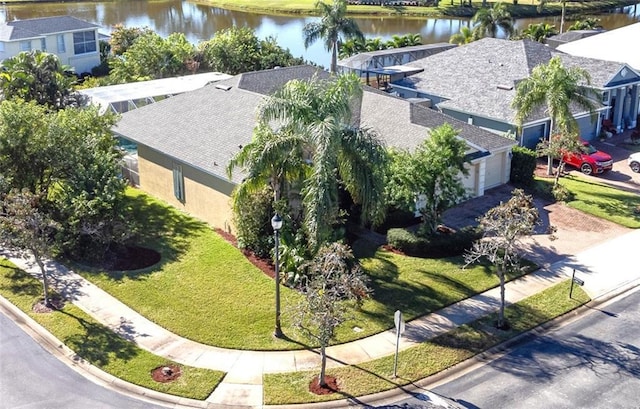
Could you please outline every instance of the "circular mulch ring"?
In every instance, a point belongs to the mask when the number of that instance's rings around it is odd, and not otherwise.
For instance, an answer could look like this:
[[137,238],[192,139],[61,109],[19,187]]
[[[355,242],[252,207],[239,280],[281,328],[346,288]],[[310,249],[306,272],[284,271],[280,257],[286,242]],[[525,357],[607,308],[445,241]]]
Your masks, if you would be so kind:
[[309,385],[309,391],[317,395],[326,395],[334,393],[339,391],[339,388],[337,378],[333,376],[325,375],[325,379],[326,385],[323,386],[319,384],[319,377],[315,376],[312,380]]
[[49,303],[47,304],[44,303],[44,299],[41,299],[32,306],[33,312],[38,313],[49,313],[57,310],[61,310],[65,304],[63,299],[59,297],[49,297]]
[[154,381],[161,383],[165,383],[174,381],[181,376],[181,369],[178,365],[172,364],[157,367],[151,371],[151,375]]

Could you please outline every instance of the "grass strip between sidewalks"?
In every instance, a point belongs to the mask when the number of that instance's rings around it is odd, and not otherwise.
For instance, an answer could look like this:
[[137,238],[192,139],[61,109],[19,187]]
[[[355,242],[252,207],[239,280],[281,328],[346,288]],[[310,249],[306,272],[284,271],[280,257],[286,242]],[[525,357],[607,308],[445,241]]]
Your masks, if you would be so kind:
[[367,395],[406,385],[439,372],[550,320],[566,313],[588,302],[589,298],[581,288],[574,287],[572,300],[568,297],[570,280],[567,280],[506,308],[505,315],[512,328],[507,331],[498,331],[493,325],[497,317],[493,314],[457,328],[433,339],[400,352],[398,362],[397,378],[392,378],[394,362],[393,355],[358,365],[329,369],[326,373],[337,377],[340,387],[340,392],[321,396],[310,393],[308,387],[312,378],[317,375],[317,371],[268,374],[264,375],[264,405],[319,402]]
[[31,308],[41,297],[42,285],[37,279],[17,268],[7,260],[0,260],[0,294],[27,314],[75,352],[78,358],[86,361],[114,376],[131,383],[160,392],[198,400],[205,400],[221,381],[225,374],[224,372],[191,367],[180,365],[182,374],[177,380],[167,383],[158,383],[152,379],[151,372],[154,368],[175,363],[143,350],[96,321],[77,307],[68,303],[61,310],[49,313],[34,313]]

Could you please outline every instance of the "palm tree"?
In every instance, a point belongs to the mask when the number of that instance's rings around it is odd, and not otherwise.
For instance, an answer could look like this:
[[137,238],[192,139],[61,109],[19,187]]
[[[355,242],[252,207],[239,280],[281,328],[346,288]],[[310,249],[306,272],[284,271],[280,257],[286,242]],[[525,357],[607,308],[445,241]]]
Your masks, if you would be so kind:
[[[350,193],[354,202],[361,205],[363,222],[380,219],[383,196],[382,168],[387,156],[376,134],[369,130],[350,126],[352,105],[360,101],[362,90],[360,79],[354,75],[341,75],[330,81],[316,79],[291,81],[273,95],[265,100],[260,109],[260,126],[279,125],[278,135],[286,140],[292,138],[289,142],[283,143],[280,153],[253,160],[261,171],[246,169],[249,175],[260,174],[264,176],[272,174],[284,175],[291,182],[296,182],[290,177],[302,175],[281,170],[289,167],[283,164],[270,165],[271,161],[289,161],[297,166],[303,163],[310,167],[304,173],[301,190],[304,222],[310,246],[314,250],[331,239],[333,228],[340,218],[338,194],[341,188]],[[271,168],[279,169],[275,173]]]
[[568,29],[568,31],[579,30],[592,30],[602,28],[600,22],[602,21],[598,18],[587,18],[584,20],[578,20],[573,23]]
[[422,38],[420,34],[418,33],[414,33],[416,34],[407,34],[403,36],[407,39],[405,41],[406,46],[411,46],[422,45]]
[[541,23],[537,24],[529,24],[527,28],[522,31],[522,38],[528,38],[535,41],[543,43],[545,39],[554,35],[558,33],[556,29],[555,30],[555,25],[551,25],[547,23]]
[[463,26],[460,30],[460,32],[452,35],[450,38],[449,43],[454,44],[460,45],[467,44],[474,41],[475,39],[473,31],[467,26]]
[[[550,136],[558,134],[578,134],[578,124],[572,113],[572,105],[588,111],[593,115],[595,108],[595,103],[591,97],[592,91],[584,86],[590,85],[590,77],[587,71],[578,67],[565,68],[562,64],[560,58],[556,56],[551,59],[548,64],[537,65],[532,71],[531,76],[518,84],[512,106],[516,111],[516,123],[520,127],[533,111],[543,106],[550,119]],[[552,156],[548,154],[548,175],[552,174]]]
[[401,48],[407,46],[407,43],[408,39],[404,36],[397,35],[393,35],[391,39],[387,43],[387,47],[390,48]]
[[334,0],[332,4],[328,4],[318,0],[315,5],[316,11],[320,14],[321,18],[320,22],[307,23],[303,28],[304,44],[305,48],[307,48],[319,39],[324,39],[326,49],[331,52],[331,63],[330,72],[335,73],[337,66],[337,61],[338,43],[343,35],[346,38],[357,38],[364,41],[364,37],[355,20],[346,17],[347,4],[346,0]]
[[495,38],[499,30],[502,29],[507,35],[509,38],[514,32],[514,21],[507,7],[504,3],[495,3],[492,8],[480,8],[473,17],[471,21],[473,24],[477,24],[474,28],[474,35],[476,39],[487,37]]
[[[360,39],[352,38],[340,43],[339,50],[338,49],[340,59],[344,59],[362,52],[366,51],[366,43]],[[368,39],[365,41],[369,41]]]
[[386,43],[382,41],[382,39],[378,37],[379,38],[367,39],[365,43],[365,47],[366,51],[373,51],[382,50],[387,48],[387,44]]

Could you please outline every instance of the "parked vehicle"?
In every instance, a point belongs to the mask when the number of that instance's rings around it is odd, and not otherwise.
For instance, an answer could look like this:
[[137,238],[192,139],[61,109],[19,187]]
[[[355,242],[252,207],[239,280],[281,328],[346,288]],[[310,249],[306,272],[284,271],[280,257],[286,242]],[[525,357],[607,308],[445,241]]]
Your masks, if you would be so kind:
[[612,157],[606,153],[598,150],[589,143],[583,140],[583,149],[579,152],[566,152],[563,156],[563,160],[565,163],[577,168],[583,173],[587,175],[595,174],[599,174],[612,169],[613,163]]
[[628,164],[633,172],[638,173],[640,173],[640,152],[636,152],[636,153],[631,154],[628,159]]

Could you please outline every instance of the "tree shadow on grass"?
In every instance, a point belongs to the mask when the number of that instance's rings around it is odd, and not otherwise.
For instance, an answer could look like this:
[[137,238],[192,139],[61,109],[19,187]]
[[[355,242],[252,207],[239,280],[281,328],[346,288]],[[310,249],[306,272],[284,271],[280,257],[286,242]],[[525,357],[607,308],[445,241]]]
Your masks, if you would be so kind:
[[[138,227],[133,238],[129,242],[129,246],[137,246],[154,250],[161,254],[160,261],[147,268],[125,271],[108,271],[107,276],[114,280],[122,280],[123,278],[138,279],[148,275],[152,272],[162,269],[165,264],[178,260],[189,248],[190,240],[199,235],[212,233],[210,227],[204,222],[196,219],[166,204],[160,202],[142,193],[127,195],[129,216],[134,219]],[[102,273],[105,269],[88,267],[90,271]]]
[[134,344],[103,325],[98,323],[89,322],[84,319],[64,311],[60,312],[72,318],[76,319],[83,329],[84,333],[72,334],[62,341],[76,353],[74,360],[85,360],[94,365],[101,366],[108,365],[112,359],[128,361],[138,355],[139,351]]
[[18,267],[8,265],[3,262],[1,268],[7,270],[8,270],[7,277],[10,281],[9,285],[4,287],[10,292],[17,295],[24,295],[37,297],[42,295],[42,284],[33,277]]

